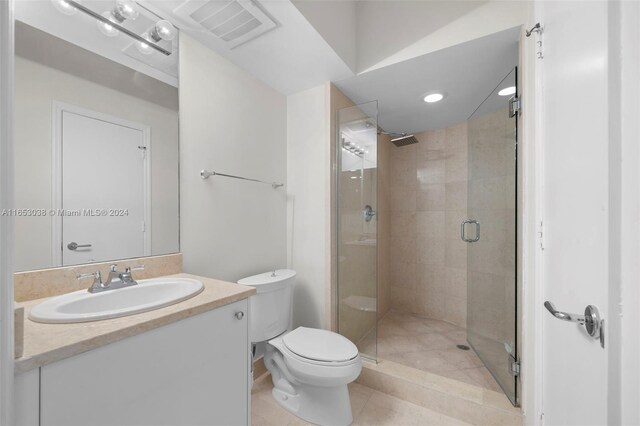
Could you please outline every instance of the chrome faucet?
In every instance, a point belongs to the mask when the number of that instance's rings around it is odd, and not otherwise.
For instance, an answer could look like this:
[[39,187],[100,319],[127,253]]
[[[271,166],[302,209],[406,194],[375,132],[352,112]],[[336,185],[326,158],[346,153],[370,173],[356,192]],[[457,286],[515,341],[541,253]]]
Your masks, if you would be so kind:
[[81,274],[76,275],[78,280],[93,277],[95,282],[87,289],[91,293],[96,293],[104,291],[111,290],[132,286],[139,284],[133,279],[131,271],[142,270],[145,268],[143,264],[132,268],[130,267],[125,268],[124,272],[117,271],[117,264],[112,264],[106,281],[102,283],[102,277],[99,271],[93,273]]

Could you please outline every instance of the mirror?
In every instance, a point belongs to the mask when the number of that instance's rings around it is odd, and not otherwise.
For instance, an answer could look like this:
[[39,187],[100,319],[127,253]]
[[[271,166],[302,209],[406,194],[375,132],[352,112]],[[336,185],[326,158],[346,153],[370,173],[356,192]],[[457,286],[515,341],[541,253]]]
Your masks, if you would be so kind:
[[[63,0],[16,2],[15,53],[15,211],[4,213],[15,216],[15,266],[21,271],[179,252],[178,167],[179,118],[178,113],[178,31],[142,3],[120,0],[75,2]],[[142,42],[128,32],[144,37]],[[107,22],[100,21],[97,16],[107,17]]]

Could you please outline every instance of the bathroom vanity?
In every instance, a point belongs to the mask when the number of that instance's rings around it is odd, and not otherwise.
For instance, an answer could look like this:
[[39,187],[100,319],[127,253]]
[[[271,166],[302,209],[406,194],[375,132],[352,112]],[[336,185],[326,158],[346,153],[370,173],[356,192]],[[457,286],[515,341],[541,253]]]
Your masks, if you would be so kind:
[[[250,423],[250,361],[248,327],[248,297],[256,292],[253,288],[188,274],[178,274],[174,276],[203,281],[204,290],[192,298],[167,307],[130,316],[101,321],[67,324],[44,324],[25,319],[24,355],[16,361],[16,386],[15,401],[17,425],[139,425],[216,424],[238,425]],[[32,308],[44,300],[40,299],[19,304],[27,316]]]

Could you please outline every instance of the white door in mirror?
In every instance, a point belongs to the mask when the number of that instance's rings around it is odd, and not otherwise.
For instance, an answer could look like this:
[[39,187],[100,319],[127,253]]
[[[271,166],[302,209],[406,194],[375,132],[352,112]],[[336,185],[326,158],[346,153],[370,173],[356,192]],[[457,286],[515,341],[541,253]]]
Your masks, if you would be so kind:
[[149,145],[144,126],[73,106],[61,105],[60,139],[61,179],[59,191],[62,211],[58,223],[61,235],[62,265],[69,265],[114,259],[139,257],[150,254],[150,245],[146,238],[150,220],[147,216],[149,195],[147,167]]
[[29,315],[29,319],[36,322],[49,323],[68,323],[87,322],[120,317],[162,308],[188,299],[200,293],[204,287],[201,281],[185,278],[158,278],[138,281],[138,285],[114,290],[110,290],[98,293],[89,293],[86,289],[51,298],[33,308]]

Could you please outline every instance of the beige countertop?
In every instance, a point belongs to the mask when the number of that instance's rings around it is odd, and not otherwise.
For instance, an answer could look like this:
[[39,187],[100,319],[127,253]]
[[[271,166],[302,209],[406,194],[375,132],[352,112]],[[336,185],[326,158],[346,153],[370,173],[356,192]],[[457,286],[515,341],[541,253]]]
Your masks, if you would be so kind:
[[204,290],[196,296],[176,304],[148,312],[112,319],[92,322],[65,324],[46,324],[33,322],[27,318],[31,308],[47,299],[39,299],[15,304],[18,307],[24,307],[25,314],[24,325],[23,355],[15,360],[15,374],[24,372],[136,335],[155,328],[247,298],[256,293],[254,288],[209,278],[182,273],[168,276],[197,279],[203,282]]

